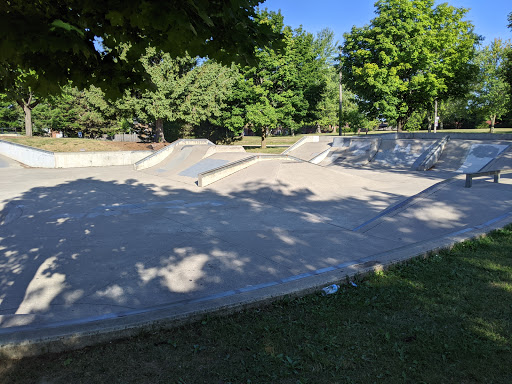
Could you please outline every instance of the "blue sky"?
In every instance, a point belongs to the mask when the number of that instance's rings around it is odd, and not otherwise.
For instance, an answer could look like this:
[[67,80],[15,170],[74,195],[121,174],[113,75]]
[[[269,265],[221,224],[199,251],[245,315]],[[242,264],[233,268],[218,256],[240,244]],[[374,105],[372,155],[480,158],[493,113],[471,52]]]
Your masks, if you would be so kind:
[[[360,27],[368,23],[375,15],[374,0],[268,0],[259,6],[274,11],[281,9],[285,24],[295,28],[302,25],[306,31],[315,33],[327,27],[334,31],[337,39],[341,42],[343,33],[349,31],[353,25]],[[476,33],[485,37],[484,44],[488,44],[495,38],[512,39],[512,32],[507,26],[507,16],[512,10],[512,0],[448,0],[436,2],[447,2],[451,5],[470,9],[466,18],[473,22]]]

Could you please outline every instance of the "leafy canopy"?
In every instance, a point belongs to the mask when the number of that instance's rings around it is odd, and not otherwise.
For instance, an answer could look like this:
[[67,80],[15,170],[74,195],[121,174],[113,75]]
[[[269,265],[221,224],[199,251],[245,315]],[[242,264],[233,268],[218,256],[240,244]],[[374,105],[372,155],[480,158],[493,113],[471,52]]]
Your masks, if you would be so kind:
[[434,6],[434,0],[379,0],[376,4],[376,17],[367,25],[361,28],[353,27],[350,33],[344,34],[345,42],[342,50],[341,65],[344,81],[353,92],[359,97],[358,101],[363,110],[373,115],[396,121],[401,128],[416,110],[429,107],[435,99],[443,99],[460,94],[464,94],[471,80],[476,75],[476,68],[472,63],[476,45],[480,38],[474,33],[472,24],[464,19],[467,10],[463,8],[456,8],[445,3]]
[[118,95],[129,86],[143,83],[144,69],[139,59],[150,45],[175,57],[187,55],[215,58],[229,63],[233,60],[244,63],[252,61],[254,57],[254,48],[274,39],[275,35],[268,26],[255,21],[256,7],[262,0],[196,0],[178,1],[138,0],[58,0],[46,1],[24,0],[5,0],[0,3],[0,91],[11,88],[16,81],[18,69],[24,72],[36,71],[37,75],[26,79],[26,86],[39,95],[57,92],[71,80],[76,87],[83,89],[92,84],[99,86],[112,95]]

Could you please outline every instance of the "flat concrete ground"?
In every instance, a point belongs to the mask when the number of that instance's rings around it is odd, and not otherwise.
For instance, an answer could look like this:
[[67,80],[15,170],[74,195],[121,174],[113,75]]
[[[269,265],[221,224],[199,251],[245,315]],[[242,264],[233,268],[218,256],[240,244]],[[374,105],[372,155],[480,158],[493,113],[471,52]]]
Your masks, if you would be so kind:
[[[315,277],[367,260],[382,261],[383,255],[401,251],[416,244],[470,231],[508,220],[512,211],[512,180],[503,176],[501,185],[492,183],[489,178],[475,179],[473,189],[464,189],[464,179],[459,178],[437,185],[448,176],[439,172],[413,172],[397,170],[325,168],[307,163],[288,161],[266,161],[255,165],[202,189],[192,182],[185,182],[186,172],[175,180],[166,173],[134,171],[131,167],[64,169],[33,169],[10,167],[0,168],[0,326],[0,338],[22,326],[36,329],[59,323],[97,320],[118,314],[130,314],[153,307],[193,306],[200,303],[238,297],[248,292],[257,295],[260,289],[274,287],[278,295],[281,287],[293,281],[306,285]],[[384,210],[401,202],[400,206],[382,215]]]

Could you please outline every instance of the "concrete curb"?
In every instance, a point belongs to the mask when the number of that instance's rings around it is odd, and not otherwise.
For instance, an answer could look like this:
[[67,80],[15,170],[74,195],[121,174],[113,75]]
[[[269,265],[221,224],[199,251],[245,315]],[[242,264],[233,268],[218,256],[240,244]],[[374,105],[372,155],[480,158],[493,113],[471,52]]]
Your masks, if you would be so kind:
[[450,140],[450,136],[446,136],[436,142],[428,152],[425,157],[421,164],[417,167],[416,171],[424,171],[428,170],[434,166],[438,161],[443,152],[446,143]]
[[77,349],[115,339],[132,336],[144,331],[151,331],[170,328],[195,321],[207,314],[214,315],[227,315],[248,308],[267,304],[287,296],[294,297],[316,292],[320,287],[334,283],[342,283],[345,278],[381,270],[395,264],[451,247],[460,242],[482,236],[491,231],[512,223],[512,211],[480,225],[452,233],[438,239],[429,240],[401,247],[390,251],[372,255],[335,266],[273,282],[220,293],[204,298],[183,302],[173,303],[122,313],[108,315],[101,317],[50,324],[38,327],[24,326],[0,330],[0,356],[4,358],[18,359],[24,357]]

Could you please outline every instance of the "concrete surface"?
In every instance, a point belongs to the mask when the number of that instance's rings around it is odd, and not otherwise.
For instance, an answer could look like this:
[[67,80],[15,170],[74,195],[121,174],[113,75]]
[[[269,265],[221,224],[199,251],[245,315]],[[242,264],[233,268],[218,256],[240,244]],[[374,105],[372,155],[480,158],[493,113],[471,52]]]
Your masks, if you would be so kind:
[[202,189],[196,185],[198,171],[224,161],[231,162],[248,155],[241,152],[214,153],[206,157],[208,146],[185,146],[153,167],[139,172],[129,166],[71,169],[0,168],[0,355],[15,357],[79,347],[110,338],[131,335],[140,327],[164,326],[219,310],[228,311],[287,294],[311,291],[352,274],[409,258],[512,222],[512,178],[504,174],[500,184],[492,183],[492,177],[475,179],[472,189],[465,189],[463,176],[452,172],[416,172],[404,167],[326,167],[296,160],[261,161]]
[[31,167],[51,168],[55,168],[55,158],[53,152],[51,152],[22,145],[10,142],[4,140],[0,140],[0,155],[19,162]]
[[52,152],[23,145],[6,141],[0,140],[0,155],[2,155],[30,167],[43,168],[68,168],[97,167],[121,165],[129,165],[149,156],[153,152],[149,151],[112,151],[90,152]]

